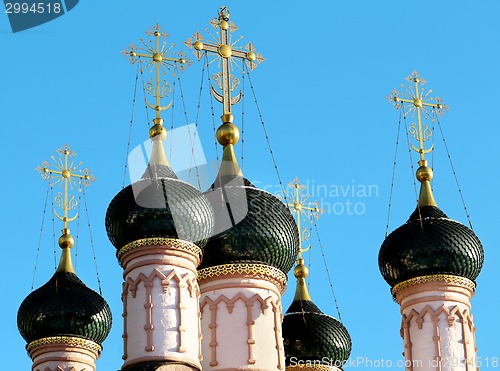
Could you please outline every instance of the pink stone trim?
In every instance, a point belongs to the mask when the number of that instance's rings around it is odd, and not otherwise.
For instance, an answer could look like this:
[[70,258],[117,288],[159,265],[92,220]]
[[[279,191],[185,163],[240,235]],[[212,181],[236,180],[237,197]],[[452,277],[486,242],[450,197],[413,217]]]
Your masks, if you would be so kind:
[[122,283],[122,293],[123,311],[122,315],[124,324],[122,339],[123,337],[123,344],[124,348],[123,352],[122,359],[125,360],[128,358],[128,331],[127,326],[128,304],[128,286],[126,282]]
[[[428,304],[419,312],[414,309],[411,310],[408,315],[403,314],[402,324],[402,328],[405,335],[405,348],[407,351],[407,359],[412,360],[411,350],[410,331],[411,322],[414,318],[419,330],[423,328],[423,323],[427,314],[430,317],[433,324],[433,339],[435,351],[434,359],[438,361],[436,367],[436,371],[441,371],[442,367],[441,340],[439,329],[440,314],[445,314],[448,326],[451,327],[455,325],[457,318],[461,324],[462,334],[462,341],[464,349],[465,360],[469,360],[469,353],[467,345],[471,342],[467,337],[468,333],[474,334],[475,330],[472,317],[468,309],[461,310],[457,305],[448,307],[443,304],[435,310]],[[469,361],[467,362],[466,369],[471,370]]]
[[[245,282],[238,279],[248,279],[248,276],[240,275],[231,276],[231,280],[228,279],[228,282],[216,284],[209,284],[210,281],[217,281],[214,279],[212,280],[208,279],[203,281],[200,285],[200,289],[202,294],[213,291],[226,289],[239,288],[252,288],[268,290],[273,292],[278,297],[280,297],[282,293],[274,284],[260,278],[250,278],[253,280],[250,282]],[[221,280],[220,278],[217,280]],[[233,281],[232,279],[236,279]]]
[[123,363],[122,369],[129,366],[145,362],[157,361],[161,362],[162,361],[168,361],[169,363],[176,362],[180,363],[181,364],[190,366],[199,370],[201,370],[201,368],[200,364],[192,363],[194,362],[188,362],[190,361],[183,358],[181,358],[173,357],[169,355],[168,357],[166,356],[148,356],[136,358],[127,362]]
[[275,346],[277,353],[278,362],[277,367],[280,371],[284,369],[284,360],[282,359],[283,351],[283,347],[281,346],[282,342],[281,329],[281,318],[282,310],[280,301],[275,303],[271,302],[273,308],[274,318],[274,324],[275,340],[276,344]]
[[[145,259],[132,264],[126,266],[123,273],[123,277],[125,278],[134,270],[141,267],[148,266],[171,266],[183,268],[192,272],[197,277],[197,271],[195,266],[186,260],[184,256],[180,257],[184,259],[175,259],[175,257],[169,256],[163,255],[165,256],[155,258]],[[139,256],[143,258],[143,255]]]
[[198,284],[196,278],[189,279],[189,272],[179,276],[173,268],[167,276],[155,267],[148,276],[142,273],[139,274],[135,280],[128,276],[124,285],[124,292],[130,291],[135,299],[138,286],[142,281],[146,291],[146,302],[144,305],[146,312],[146,322],[144,326],[146,333],[146,344],[145,351],[150,352],[154,351],[155,347],[153,343],[153,332],[154,328],[153,321],[153,312],[152,291],[154,279],[157,278],[161,281],[162,288],[166,294],[171,280],[176,280],[179,291],[177,306],[179,310],[179,325],[177,329],[179,336],[179,343],[178,352],[182,353],[186,351],[185,344],[185,330],[186,332],[184,313],[186,308],[186,304],[183,299],[183,289],[187,287],[191,298],[197,291]]
[[206,305],[208,305],[211,313],[211,321],[209,325],[211,332],[211,340],[209,344],[211,351],[211,357],[210,366],[213,367],[218,365],[216,348],[218,347],[216,330],[217,326],[217,311],[219,303],[224,302],[230,315],[234,308],[235,303],[239,300],[243,302],[247,311],[247,318],[246,322],[248,338],[247,336],[248,352],[248,364],[255,364],[254,351],[255,340],[253,337],[253,326],[256,324],[252,317],[252,309],[255,302],[260,302],[262,314],[265,314],[269,306],[273,301],[270,295],[266,300],[262,299],[259,294],[255,294],[251,298],[247,298],[243,293],[239,292],[231,299],[222,294],[220,295],[214,300],[207,296],[202,301],[200,305],[200,310],[202,314]]

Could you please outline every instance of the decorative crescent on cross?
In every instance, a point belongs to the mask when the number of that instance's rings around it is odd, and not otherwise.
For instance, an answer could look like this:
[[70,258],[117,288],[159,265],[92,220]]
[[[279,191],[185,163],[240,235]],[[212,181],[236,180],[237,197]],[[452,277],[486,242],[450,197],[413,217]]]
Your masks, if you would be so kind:
[[82,162],[76,164],[72,159],[70,164],[69,157],[74,158],[77,154],[66,144],[56,151],[61,157],[56,159],[55,156],[50,156],[54,163],[52,164],[45,161],[35,169],[40,173],[44,180],[49,180],[51,188],[58,184],[63,187],[63,191],[58,193],[54,199],[56,205],[63,210],[63,216],[59,215],[54,208],[55,216],[64,223],[64,229],[68,229],[68,223],[74,220],[78,217],[78,213],[71,217],[68,215],[70,211],[76,208],[78,202],[70,192],[75,189],[81,191],[80,184],[88,186],[95,181],[95,177],[90,173],[89,168],[81,169]]
[[392,92],[387,98],[393,104],[396,109],[402,108],[405,118],[411,111],[413,119],[415,111],[417,114],[417,123],[413,122],[411,126],[408,128],[408,132],[414,139],[418,141],[419,146],[417,147],[410,143],[411,148],[420,154],[420,159],[424,160],[425,154],[431,152],[434,148],[433,144],[430,148],[425,149],[424,144],[432,135],[432,131],[427,125],[422,123],[422,117],[424,121],[429,118],[433,122],[435,118],[431,115],[431,111],[435,112],[439,116],[443,115],[448,108],[439,97],[433,98],[428,96],[433,90],[426,91],[423,87],[427,82],[415,71],[405,79],[411,84],[408,88],[403,83],[401,86],[404,92],[400,93],[396,88]]
[[214,36],[207,27],[206,31],[214,41],[210,43],[203,42],[204,38],[201,33],[197,31],[192,37],[185,41],[185,45],[191,48],[199,61],[206,53],[215,57],[209,64],[218,58],[221,71],[214,75],[214,79],[218,82],[218,87],[221,92],[220,94],[213,85],[211,88],[212,93],[216,100],[223,104],[224,115],[230,115],[232,112],[232,105],[236,104],[242,99],[242,91],[233,97],[232,93],[237,87],[240,81],[231,74],[235,58],[245,61],[248,68],[252,70],[265,60],[260,53],[257,53],[252,43],[248,43],[242,51],[236,44],[244,37],[242,36],[233,42],[232,37],[232,33],[239,29],[232,21],[229,21],[230,13],[226,7],[222,7],[218,13],[218,18],[211,19],[210,24],[217,30]]

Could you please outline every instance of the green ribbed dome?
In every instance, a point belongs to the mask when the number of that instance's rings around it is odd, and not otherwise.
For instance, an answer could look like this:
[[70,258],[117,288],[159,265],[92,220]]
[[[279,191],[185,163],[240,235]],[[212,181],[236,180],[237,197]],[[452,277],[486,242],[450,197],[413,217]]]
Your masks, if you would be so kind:
[[321,312],[317,306],[310,300],[294,300],[284,316],[282,327],[286,360],[286,365],[294,364],[294,361],[327,361],[328,365],[332,365],[341,368],[350,356],[352,345],[350,336],[346,328],[336,319]]
[[59,336],[77,337],[89,340],[101,345],[110,331],[112,323],[112,317],[110,309],[105,300],[97,293],[86,286],[74,273],[64,272],[56,272],[48,282],[28,295],[19,308],[17,318],[18,327],[19,331],[28,344],[33,341],[48,337]]
[[471,229],[456,221],[449,219],[437,206],[421,206],[415,210],[406,223],[391,233],[382,244],[379,254],[379,269],[385,280],[393,287],[397,284],[409,279],[426,275],[441,274],[449,274],[467,278],[474,281],[480,273],[484,260],[484,254],[481,242]]
[[107,210],[105,221],[106,228],[109,239],[116,248],[120,249],[129,243],[140,239],[156,237],[174,238],[192,242],[202,247],[211,233],[213,223],[211,207],[203,194],[190,184],[178,179],[170,167],[165,165],[149,166],[142,178],[133,184],[126,187],[117,194],[111,202]]
[[221,231],[209,239],[204,248],[203,260],[198,270],[224,264],[252,263],[269,265],[279,269],[286,274],[291,268],[298,253],[298,234],[296,224],[290,211],[281,201],[271,194],[257,188],[243,177],[234,177],[230,183],[225,179],[223,187],[214,187],[205,193],[210,200],[214,213],[215,231]]

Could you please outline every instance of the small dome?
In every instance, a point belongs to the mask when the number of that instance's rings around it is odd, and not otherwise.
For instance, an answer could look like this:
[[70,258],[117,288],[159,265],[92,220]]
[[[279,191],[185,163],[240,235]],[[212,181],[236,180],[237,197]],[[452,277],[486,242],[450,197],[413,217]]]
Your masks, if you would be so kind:
[[459,222],[449,219],[437,206],[423,206],[417,208],[406,223],[391,233],[382,244],[379,254],[379,268],[385,280],[393,287],[397,284],[406,280],[420,276],[436,274],[449,274],[467,278],[474,281],[480,273],[484,259],[484,254],[482,244],[474,232]]
[[74,273],[64,272],[56,272],[46,284],[29,294],[20,306],[17,317],[18,328],[22,336],[28,344],[33,341],[52,336],[64,336],[84,338],[101,345],[111,329],[112,319],[110,308],[104,299],[98,294],[86,286]]
[[293,217],[289,210],[281,201],[271,194],[257,188],[247,180],[241,177],[235,177],[232,182],[224,181],[224,188],[213,188],[205,193],[211,204],[214,211],[215,231],[221,231],[209,239],[204,249],[203,261],[198,269],[202,269],[214,266],[235,263],[252,263],[269,265],[278,268],[286,274],[291,268],[298,253],[298,236],[297,227]]
[[116,248],[120,249],[129,243],[141,239],[155,237],[162,237],[179,239],[192,242],[202,247],[210,235],[213,223],[211,207],[201,192],[191,185],[178,179],[169,166],[159,165],[147,169],[141,180],[122,189],[111,202],[108,208],[105,222],[109,239]]
[[294,361],[327,361],[327,364],[339,368],[346,362],[350,355],[352,346],[351,338],[347,330],[339,321],[332,317],[321,312],[317,306],[310,300],[295,300],[291,305],[284,316],[282,326],[286,364],[288,367]]

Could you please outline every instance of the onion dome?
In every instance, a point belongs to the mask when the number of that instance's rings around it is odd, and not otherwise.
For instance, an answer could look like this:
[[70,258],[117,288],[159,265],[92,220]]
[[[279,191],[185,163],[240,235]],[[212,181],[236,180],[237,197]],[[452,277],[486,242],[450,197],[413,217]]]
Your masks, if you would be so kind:
[[286,274],[292,267],[298,252],[298,236],[297,227],[292,215],[288,209],[278,198],[267,192],[259,189],[243,177],[235,157],[233,145],[239,140],[239,129],[230,122],[226,122],[217,130],[217,140],[224,146],[223,159],[218,175],[214,184],[205,194],[210,201],[214,214],[214,234],[208,241],[204,249],[204,254],[200,269],[227,264],[248,263],[268,265],[279,269]]
[[69,233],[69,229],[64,229],[59,243],[63,251],[58,269],[48,282],[28,295],[19,308],[17,318],[18,328],[22,336],[28,344],[34,341],[49,337],[59,336],[76,337],[92,341],[101,345],[111,329],[112,319],[110,308],[104,299],[97,293],[86,286],[75,274],[71,261],[70,249],[73,244],[73,239]]
[[294,274],[297,279],[297,286],[294,299],[284,316],[282,328],[286,361],[287,366],[299,364],[307,364],[307,361],[316,362],[320,361],[325,365],[341,368],[350,356],[352,345],[350,336],[346,328],[336,319],[322,312],[313,302],[308,292],[305,279],[309,273],[303,259],[299,259]]
[[106,213],[105,223],[109,239],[116,248],[120,249],[128,243],[142,239],[156,237],[174,238],[192,242],[202,247],[211,233],[212,227],[212,209],[203,194],[190,184],[178,179],[168,163],[164,151],[162,142],[166,135],[165,130],[161,124],[157,124],[155,118],[155,124],[150,132],[150,136],[153,141],[152,155],[148,167],[140,180],[122,189],[111,202]]
[[445,274],[454,275],[467,278],[474,281],[480,273],[484,259],[484,254],[481,242],[471,229],[462,224],[447,217],[437,206],[433,197],[429,182],[432,178],[432,172],[425,160],[420,162],[420,167],[417,172],[417,179],[422,182],[418,206],[405,224],[395,230],[384,240],[379,253],[379,268],[384,278],[392,287],[406,280],[426,275]]

